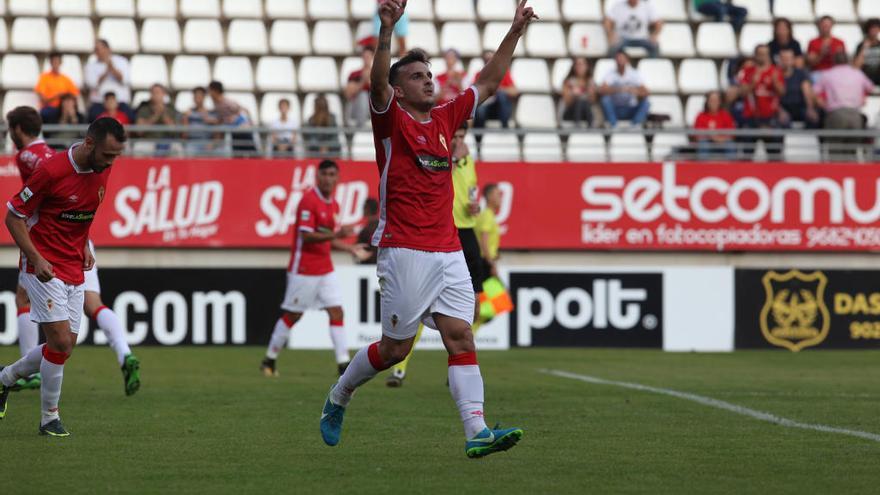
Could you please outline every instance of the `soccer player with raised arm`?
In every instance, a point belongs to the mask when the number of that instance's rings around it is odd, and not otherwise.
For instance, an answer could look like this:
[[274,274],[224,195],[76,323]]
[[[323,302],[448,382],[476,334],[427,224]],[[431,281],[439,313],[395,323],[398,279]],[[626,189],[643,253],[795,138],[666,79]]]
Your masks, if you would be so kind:
[[6,226],[22,253],[20,281],[25,288],[31,304],[31,317],[40,327],[46,337],[46,344],[37,346],[12,365],[0,369],[0,419],[5,418],[10,388],[17,380],[39,371],[42,375],[40,435],[69,436],[59,417],[59,404],[65,362],[75,346],[84,300],[84,272],[93,269],[94,259],[88,243],[90,227],[99,206],[104,199],[110,167],[123,150],[126,137],[122,124],[111,118],[101,118],[90,124],[84,141],[40,163],[25,183],[22,189],[7,202]]
[[380,179],[380,223],[371,242],[379,247],[377,270],[381,292],[382,339],[358,351],[345,372],[331,389],[323,407],[320,428],[324,443],[333,446],[340,441],[344,413],[356,389],[382,371],[404,359],[410,350],[420,321],[439,331],[448,353],[448,376],[451,394],[459,410],[465,433],[465,452],[468,457],[480,457],[511,448],[524,435],[521,428],[488,429],[483,416],[484,391],[471,328],[475,304],[474,291],[453,219],[452,138],[461,123],[473,116],[478,104],[493,94],[509,67],[516,44],[536,15],[524,0],[519,2],[509,31],[475,83],[447,104],[435,106],[434,86],[426,53],[414,49],[390,67],[390,45],[393,26],[403,13],[406,0],[386,0],[380,7],[381,29],[371,74],[371,115]]

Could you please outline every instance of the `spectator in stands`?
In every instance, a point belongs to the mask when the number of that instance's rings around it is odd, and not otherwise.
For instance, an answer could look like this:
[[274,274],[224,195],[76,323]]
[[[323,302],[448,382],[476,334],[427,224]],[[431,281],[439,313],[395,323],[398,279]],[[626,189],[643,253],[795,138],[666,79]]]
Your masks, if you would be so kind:
[[336,117],[330,110],[327,98],[322,94],[317,96],[314,103],[314,112],[307,122],[308,128],[323,128],[328,130],[323,132],[317,131],[303,132],[303,138],[305,142],[306,152],[309,157],[338,157],[341,152],[341,147],[336,129],[338,125]]
[[370,117],[369,105],[370,75],[374,54],[374,48],[371,46],[364,46],[361,53],[363,64],[361,68],[349,74],[346,86],[343,91],[345,98],[348,103],[347,108],[348,114],[346,120],[347,124],[357,127],[362,127]]
[[816,100],[813,90],[811,80],[806,71],[795,66],[795,56],[793,50],[785,49],[780,52],[779,61],[779,67],[783,75],[785,86],[785,91],[781,98],[780,124],[785,127],[789,127],[792,122],[799,122],[810,128],[821,128],[820,116],[816,104]]
[[618,0],[614,3],[609,2],[603,23],[609,42],[609,54],[614,54],[627,47],[641,47],[648,51],[649,57],[655,57],[659,54],[658,39],[662,25],[662,21],[652,3],[645,0]]
[[[707,94],[703,111],[697,117],[694,124],[694,129],[707,130],[735,129],[736,125],[732,116],[722,105],[723,101],[720,91],[712,91]],[[697,153],[700,160],[724,158],[733,159],[737,155],[733,135],[713,134],[711,135],[697,135],[694,139],[697,143]]]
[[[756,46],[754,60],[745,63],[739,74],[739,86],[741,95],[744,101],[743,110],[743,116],[745,120],[745,127],[760,129],[771,129],[779,127],[779,120],[780,99],[785,91],[785,86],[782,71],[771,63],[769,47],[763,44]],[[774,160],[781,158],[782,138],[775,136],[748,136],[743,139],[746,158],[750,159],[754,149],[754,143],[763,139],[769,157]]]
[[732,4],[731,0],[694,0],[693,3],[696,10],[700,13],[707,16],[712,17],[715,22],[722,22],[727,16],[736,33],[739,33],[745,22],[748,12],[746,8],[740,7]]
[[437,99],[437,105],[440,105],[453,99],[464,90],[464,80],[466,75],[462,66],[459,52],[451,48],[444,52],[444,59],[446,66],[446,72],[436,76]]
[[778,18],[773,21],[774,34],[773,38],[768,45],[770,50],[771,57],[774,64],[779,64],[779,55],[782,50],[789,49],[793,51],[795,58],[795,66],[798,68],[804,68],[804,61],[802,48],[799,42],[793,38],[792,23],[786,18]]
[[[208,93],[214,104],[214,111],[219,124],[236,127],[246,127],[252,125],[252,119],[249,111],[225,95],[225,90],[223,84],[218,81],[210,81],[208,88]],[[232,150],[235,152],[242,152],[246,153],[256,151],[256,140],[253,132],[233,132],[231,136],[232,142]]]
[[41,74],[34,90],[39,98],[41,107],[40,114],[44,123],[57,123],[60,112],[60,103],[62,95],[69,94],[75,96],[79,96],[79,90],[72,80],[67,76],[60,72],[62,57],[60,53],[54,52],[49,54],[50,70]]
[[[834,56],[834,66],[824,72],[816,85],[816,90],[819,100],[825,111],[824,128],[838,130],[860,130],[865,128],[865,120],[860,111],[865,102],[865,96],[873,90],[874,85],[862,71],[848,64],[848,58],[845,52],[837,52]],[[861,138],[835,138],[826,138],[826,142],[838,144],[829,150],[833,156],[852,156],[855,152],[854,144],[859,142]]]
[[584,125],[588,127],[593,123],[592,105],[596,102],[596,86],[593,80],[592,68],[585,57],[578,57],[573,60],[572,66],[563,83],[561,98],[559,104],[559,121],[573,121],[576,126]]
[[106,93],[114,92],[120,110],[127,114],[129,122],[133,119],[133,113],[129,105],[131,98],[129,62],[126,58],[112,53],[109,43],[103,39],[99,39],[95,45],[95,59],[86,64],[84,71],[85,85],[88,89],[89,99],[88,118],[90,122],[95,120],[105,109],[102,104]]
[[[513,103],[518,95],[518,91],[512,78],[509,71],[504,76],[498,88],[497,92],[477,108],[474,121],[474,128],[484,128],[486,120],[491,119],[495,119],[499,120],[503,128],[508,128],[508,123],[513,111]],[[483,59],[484,63],[488,63],[494,55],[494,51],[488,50],[483,53]],[[475,76],[474,80],[479,80],[479,71]],[[478,140],[481,137],[477,135]]]
[[611,128],[615,128],[619,120],[631,120],[633,125],[639,125],[645,122],[649,113],[648,91],[639,72],[631,66],[629,56],[623,51],[618,51],[615,57],[616,65],[604,78],[598,92],[606,121]]
[[123,125],[127,125],[131,123],[127,113],[122,110],[118,101],[116,94],[112,92],[105,93],[102,107],[104,111],[96,116],[96,121],[98,118],[109,117],[113,118]]
[[299,118],[293,118],[290,114],[290,100],[284,98],[278,101],[279,118],[270,124],[272,131],[270,135],[270,143],[274,151],[279,153],[292,154],[294,150],[296,138],[296,132],[299,128]]
[[880,19],[876,18],[871,18],[866,21],[863,27],[865,39],[859,46],[855,54],[854,61],[854,65],[862,70],[871,81],[876,85],[880,85]]
[[[68,93],[60,96],[59,111],[55,123],[62,125],[68,125],[73,126],[87,124],[86,117],[78,110],[78,98],[72,94]],[[66,130],[65,131],[49,132],[44,133],[47,140],[51,139],[53,148],[58,149],[65,149],[70,145],[72,141],[81,137],[80,131]]]
[[[175,125],[179,119],[179,115],[175,108],[168,104],[169,96],[165,87],[158,83],[152,85],[150,89],[150,99],[140,104],[136,113],[136,123],[139,125],[149,125],[153,126],[160,125]],[[147,133],[144,137],[162,137],[161,133]]]
[[364,225],[358,233],[356,243],[364,245],[365,249],[371,256],[356,262],[362,264],[377,264],[377,248],[371,244],[372,237],[379,224],[379,203],[375,198],[369,197],[364,201],[363,206]]
[[[394,27],[394,35],[396,36],[398,44],[398,56],[402,57],[408,52],[407,47],[406,38],[408,34],[409,20],[408,12],[404,11]],[[380,30],[381,24],[380,18],[378,12],[378,5],[384,2],[386,0],[377,0],[377,10],[374,16],[374,25],[373,34],[378,40],[378,35]]]
[[809,42],[806,58],[808,68],[812,71],[823,71],[833,67],[836,53],[845,52],[846,48],[842,40],[832,36],[832,29],[834,25],[834,21],[832,17],[825,15],[817,22],[819,33],[818,37]]
[[[194,125],[198,126],[219,124],[219,121],[214,113],[208,110],[205,104],[207,93],[205,88],[200,86],[193,89],[193,107],[183,114],[182,119],[183,125]],[[211,133],[202,131],[190,132],[186,135],[187,140],[186,143],[188,152],[196,154],[209,150],[211,147]]]

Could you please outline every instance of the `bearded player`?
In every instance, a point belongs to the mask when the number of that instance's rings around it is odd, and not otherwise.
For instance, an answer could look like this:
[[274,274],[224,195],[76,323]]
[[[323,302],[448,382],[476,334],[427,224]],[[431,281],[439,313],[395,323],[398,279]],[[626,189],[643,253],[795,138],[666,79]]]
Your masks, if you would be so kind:
[[465,432],[465,452],[468,457],[480,457],[511,448],[524,435],[521,428],[488,429],[483,416],[484,391],[471,328],[475,304],[474,291],[452,216],[453,202],[451,143],[455,132],[464,121],[473,118],[477,105],[494,93],[508,69],[517,43],[531,21],[538,18],[524,0],[519,1],[511,28],[474,85],[446,104],[436,107],[433,82],[426,53],[413,50],[390,67],[390,44],[393,27],[404,11],[406,0],[388,0],[379,7],[381,26],[377,50],[371,72],[371,117],[380,175],[380,223],[371,242],[379,247],[377,270],[381,292],[382,339],[358,351],[345,372],[331,389],[325,402],[320,423],[321,434],[325,443],[332,446],[339,443],[345,410],[357,388],[380,372],[403,360],[410,351],[420,321],[439,331],[448,353],[448,377],[451,394],[459,410]]
[[46,337],[46,344],[35,347],[13,364],[0,370],[0,420],[6,415],[9,390],[16,381],[39,371],[42,376],[40,434],[61,437],[70,436],[60,419],[59,406],[65,363],[75,346],[84,300],[84,272],[93,269],[94,258],[88,245],[89,229],[106,190],[110,167],[123,150],[126,137],[122,124],[111,118],[101,118],[90,124],[84,141],[40,163],[25,183],[22,189],[7,202],[6,226],[22,253],[20,282],[25,288],[31,304],[31,317],[39,326]]

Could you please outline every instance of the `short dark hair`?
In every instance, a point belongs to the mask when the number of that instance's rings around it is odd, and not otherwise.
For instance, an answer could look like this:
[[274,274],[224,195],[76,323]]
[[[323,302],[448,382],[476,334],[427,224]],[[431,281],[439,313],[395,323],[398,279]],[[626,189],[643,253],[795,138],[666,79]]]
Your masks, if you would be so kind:
[[115,119],[110,117],[103,117],[94,121],[87,130],[86,137],[90,137],[97,143],[103,143],[106,139],[108,135],[112,135],[119,143],[125,143],[127,139],[125,131],[121,123]]
[[420,49],[412,49],[403,57],[391,66],[389,73],[389,84],[394,85],[397,79],[398,74],[402,67],[406,66],[413,63],[420,62],[425,64],[430,67],[430,63],[429,58],[426,52]]
[[193,93],[199,92],[206,93],[207,93],[207,91],[205,87],[201,86],[198,86],[192,89]]
[[484,187],[482,191],[483,198],[487,198],[489,194],[493,192],[494,190],[498,189],[498,185],[495,183],[489,183],[484,186]]
[[282,98],[278,101],[279,107],[281,103],[285,103],[289,105],[291,104],[290,99],[286,98]]
[[117,99],[117,96],[115,92],[109,91],[103,95],[103,100],[105,100],[105,102],[108,97],[114,97],[112,98]]
[[817,23],[820,23],[826,20],[830,20],[831,22],[835,22],[834,18],[832,16],[828,15],[824,15],[818,19]]
[[97,40],[97,43],[101,44],[105,47],[109,49],[111,48],[109,42],[108,43],[107,39],[101,38]]
[[318,170],[323,170],[331,168],[334,168],[338,170],[339,168],[338,164],[334,161],[333,160],[325,159],[319,163]]
[[155,83],[150,86],[150,90],[151,90],[157,87],[162,89],[165,93],[168,93],[168,91],[166,87],[163,84],[159,83]]
[[880,27],[880,18],[873,17],[875,18],[870,18],[865,21],[863,28],[863,32],[867,35],[870,30],[874,27]]
[[369,197],[364,201],[363,206],[363,210],[365,215],[374,215],[378,213],[379,207],[379,202],[375,198]]
[[33,107],[25,106],[19,106],[8,112],[6,116],[7,124],[10,130],[16,127],[20,128],[22,132],[29,136],[34,137],[38,136],[41,132],[42,122],[40,115]]
[[209,83],[208,88],[210,90],[216,91],[222,94],[224,91],[224,87],[222,83],[218,81],[214,80]]
[[48,59],[50,60],[53,58],[62,58],[62,54],[59,52],[55,51],[48,53]]

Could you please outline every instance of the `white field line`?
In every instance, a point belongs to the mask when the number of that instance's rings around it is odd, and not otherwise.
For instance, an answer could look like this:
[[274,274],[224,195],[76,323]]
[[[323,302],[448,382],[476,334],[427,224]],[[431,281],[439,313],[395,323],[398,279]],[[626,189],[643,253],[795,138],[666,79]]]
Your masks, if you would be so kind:
[[624,388],[674,397],[698,403],[707,406],[728,411],[755,419],[786,427],[852,436],[874,441],[880,443],[880,434],[829,426],[820,424],[804,423],[778,416],[772,414],[704,396],[636,383],[608,380],[592,376],[577,374],[559,370],[541,369],[540,372],[552,375],[581,381],[593,384],[614,386]]

